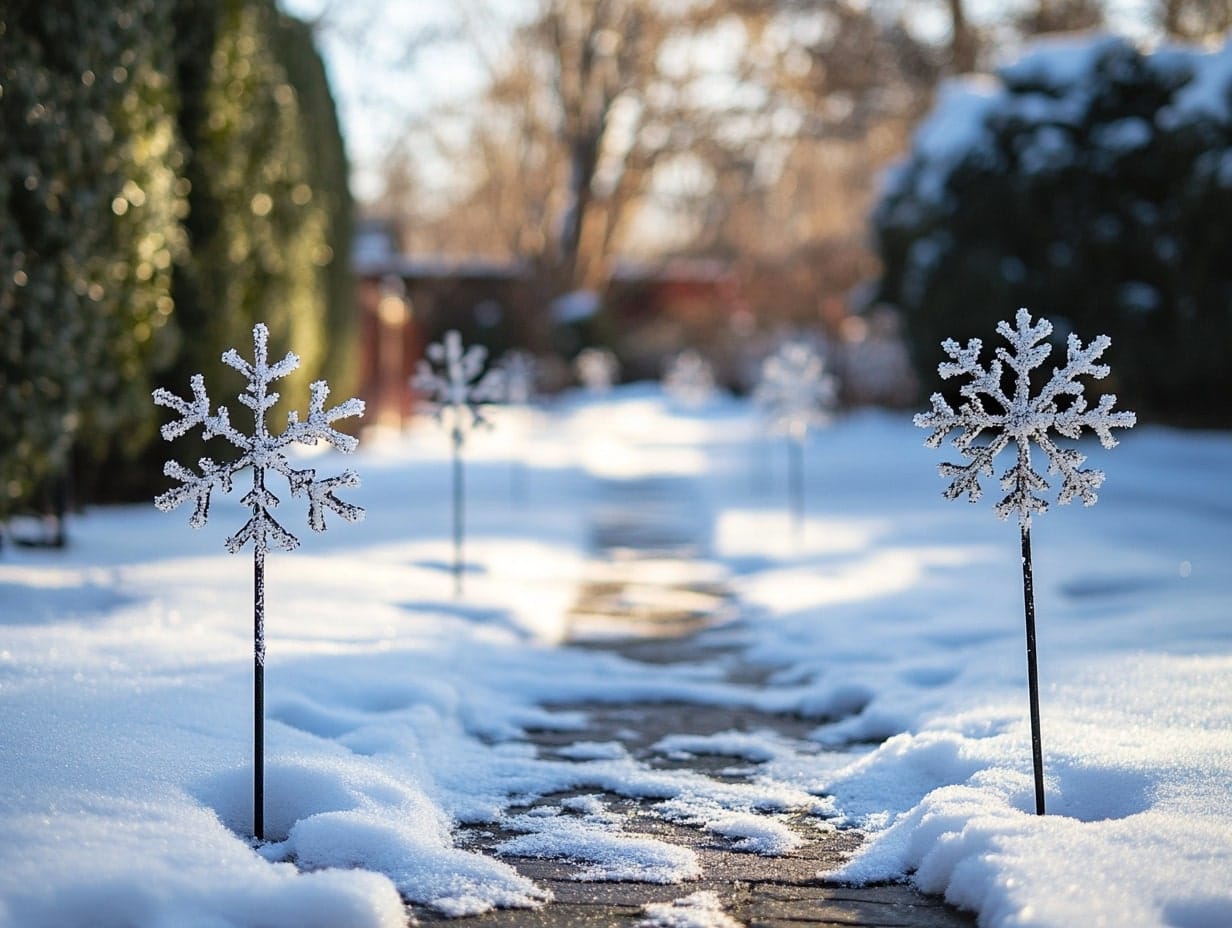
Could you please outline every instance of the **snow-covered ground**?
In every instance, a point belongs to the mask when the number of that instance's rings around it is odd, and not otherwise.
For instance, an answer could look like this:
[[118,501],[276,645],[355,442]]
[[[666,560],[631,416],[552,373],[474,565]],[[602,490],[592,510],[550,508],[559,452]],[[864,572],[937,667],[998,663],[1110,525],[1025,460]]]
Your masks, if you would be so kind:
[[[368,443],[349,460],[365,483],[346,497],[367,508],[367,521],[302,535],[301,551],[271,554],[268,566],[266,845],[254,850],[245,836],[251,813],[251,565],[222,546],[245,518],[235,497],[219,498],[204,530],[148,506],[93,510],[71,524],[72,547],[64,554],[4,548],[0,564],[0,926],[394,926],[406,923],[401,896],[457,914],[542,902],[543,892],[508,866],[455,845],[454,825],[500,818],[516,835],[509,852],[568,853],[588,878],[678,880],[685,901],[698,864],[687,849],[625,835],[600,804],[574,799],[573,815],[526,814],[525,798],[580,785],[664,798],[666,813],[701,822],[767,853],[790,848],[790,833],[753,812],[804,806],[870,834],[864,849],[837,877],[854,881],[905,878],[979,914],[982,925],[1217,927],[1232,913],[1232,437],[1139,426],[1115,450],[1089,449],[1108,477],[1096,508],[1060,507],[1035,520],[1035,570],[1049,816],[1033,815],[1017,527],[979,506],[944,501],[935,453],[905,414],[857,413],[808,438],[808,521],[797,536],[786,511],[786,448],[762,435],[746,404],[727,400],[690,414],[641,386],[530,416],[507,415],[470,450],[466,596],[452,597],[447,443],[430,422],[394,440]],[[587,569],[588,518],[601,483],[651,476],[678,479],[714,565],[743,600],[740,619],[713,632],[775,670],[771,685],[751,690],[723,682],[721,666],[645,667],[606,653],[561,647],[569,606]],[[578,716],[543,709],[544,702],[619,698],[693,700],[800,712],[817,719],[815,754],[763,732],[715,735],[710,749],[762,763],[759,779],[727,788],[684,771],[644,769],[616,745],[579,740],[568,761],[541,758],[515,737],[526,726],[582,727]],[[699,749],[684,732],[660,745],[664,752]],[[297,500],[283,501],[287,527],[304,526]]]

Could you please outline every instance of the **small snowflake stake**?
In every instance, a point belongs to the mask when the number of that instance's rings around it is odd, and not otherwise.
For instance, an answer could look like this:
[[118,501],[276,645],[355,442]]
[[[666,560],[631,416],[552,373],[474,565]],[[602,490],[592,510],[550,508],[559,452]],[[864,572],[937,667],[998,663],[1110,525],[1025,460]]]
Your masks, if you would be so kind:
[[606,348],[585,348],[578,354],[574,361],[575,372],[587,393],[597,397],[610,392],[619,374],[620,365],[615,355]]
[[[538,372],[538,365],[533,355],[526,351],[512,349],[503,355],[498,366],[503,388],[503,400],[507,405],[528,409],[535,400]],[[526,482],[523,461],[524,455],[521,440],[511,455],[510,478],[510,493],[513,500],[521,501],[525,499]],[[524,437],[520,429],[517,433],[519,439]]]
[[314,445],[320,440],[347,454],[355,449],[358,440],[335,430],[331,424],[341,418],[363,415],[364,402],[353,398],[327,411],[324,404],[330,390],[324,380],[312,383],[308,420],[301,422],[294,410],[289,414],[287,427],[281,435],[271,435],[264,418],[280,395],[267,389],[269,384],[297,369],[300,360],[292,352],[272,366],[268,364],[268,329],[261,323],[254,327],[254,360],[250,365],[232,348],[222,355],[222,361],[248,378],[247,390],[238,396],[239,401],[253,411],[255,426],[250,436],[232,426],[227,407],[221,406],[212,414],[202,375],[191,377],[192,398],[186,401],[162,388],[153,391],[154,403],[174,409],[182,418],[161,427],[162,438],[171,442],[200,424],[205,438],[224,438],[241,452],[235,461],[219,463],[204,457],[199,462],[200,473],[175,461],[167,461],[163,472],[181,483],[154,499],[158,509],[169,512],[189,500],[195,501],[189,524],[198,529],[207,522],[212,491],[231,492],[235,475],[251,467],[253,486],[241,501],[252,513],[245,525],[224,543],[231,554],[251,543],[254,559],[254,836],[263,841],[265,605],[264,558],[271,545],[288,551],[297,548],[300,542],[271,515],[280,500],[266,488],[266,473],[272,471],[286,476],[292,497],[307,497],[309,526],[316,532],[326,531],[325,510],[331,510],[348,522],[361,521],[365,511],[334,496],[338,488],[359,486],[359,477],[349,470],[336,477],[318,478],[314,469],[295,469],[288,460],[284,450],[293,443]]
[[508,405],[527,406],[534,402],[538,373],[538,366],[534,357],[528,352],[520,350],[510,350],[503,355],[498,366],[503,386],[503,399]]
[[827,423],[836,398],[835,379],[825,372],[824,360],[808,343],[798,340],[788,340],[763,362],[760,379],[753,394],[753,401],[764,411],[772,431],[784,434],[789,438],[789,484],[792,503],[793,523],[798,535],[802,528],[804,511],[803,456],[804,444],[809,428]]
[[677,403],[687,408],[698,409],[706,405],[714,393],[714,373],[711,364],[700,354],[693,350],[686,349],[673,357],[667,366],[663,378],[664,389]]
[[453,453],[453,506],[455,595],[460,597],[462,590],[464,493],[462,452],[467,436],[477,427],[486,427],[490,424],[484,414],[484,406],[502,399],[502,379],[498,371],[483,372],[487,349],[476,344],[464,350],[460,334],[455,329],[445,333],[442,343],[432,343],[427,350],[428,359],[420,361],[417,374],[412,380],[412,387],[425,394],[432,406],[434,415],[443,425],[448,416]]
[[[1016,449],[1015,461],[998,478],[1006,495],[994,508],[1001,520],[1017,513],[1021,537],[1031,725],[1037,814],[1045,813],[1038,688],[1030,533],[1032,514],[1046,512],[1049,503],[1042,495],[1051,485],[1033,464],[1031,450],[1033,442],[1047,458],[1047,473],[1063,478],[1057,501],[1065,505],[1078,496],[1087,507],[1094,504],[1105,476],[1102,471],[1081,468],[1087,457],[1073,448],[1060,447],[1050,433],[1077,440],[1088,428],[1107,450],[1117,445],[1111,429],[1132,427],[1136,421],[1134,412],[1113,412],[1116,396],[1104,393],[1095,408],[1088,408],[1079,377],[1104,378],[1110,368],[1096,361],[1111,342],[1106,335],[1097,336],[1085,349],[1076,335],[1069,335],[1065,366],[1056,368],[1036,398],[1031,396],[1030,373],[1044,362],[1053,348],[1046,342],[1054,327],[1044,318],[1033,323],[1027,309],[1018,310],[1014,328],[1002,320],[996,330],[1009,342],[1010,348],[999,347],[986,368],[980,361],[981,339],[971,339],[965,348],[948,339],[941,346],[953,360],[939,365],[940,377],[968,376],[972,379],[959,389],[964,401],[955,411],[938,392],[931,397],[932,411],[914,416],[915,426],[933,430],[925,444],[936,449],[954,429],[959,432],[952,442],[967,462],[940,464],[940,475],[952,481],[943,494],[953,500],[965,494],[972,503],[983,496],[979,478],[994,476],[994,458],[1012,442]],[[1001,383],[1005,365],[1013,373],[1014,395],[1007,395]]]

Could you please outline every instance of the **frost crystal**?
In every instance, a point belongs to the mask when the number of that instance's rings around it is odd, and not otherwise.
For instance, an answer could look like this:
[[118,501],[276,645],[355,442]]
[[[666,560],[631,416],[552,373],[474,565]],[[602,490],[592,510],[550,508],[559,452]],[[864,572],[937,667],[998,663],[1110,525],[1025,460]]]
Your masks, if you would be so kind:
[[[1085,349],[1076,335],[1069,334],[1065,367],[1055,369],[1037,397],[1031,397],[1030,375],[1052,352],[1046,340],[1054,328],[1045,318],[1033,323],[1027,309],[1018,310],[1014,328],[1002,320],[996,329],[1009,343],[1011,348],[999,347],[986,368],[980,361],[981,339],[971,339],[965,348],[950,338],[941,346],[953,360],[938,365],[941,378],[968,375],[973,378],[959,389],[964,401],[956,412],[938,392],[931,397],[932,411],[914,416],[915,426],[934,430],[925,443],[936,449],[952,430],[961,430],[952,442],[968,461],[963,464],[941,463],[940,475],[953,480],[943,495],[952,500],[966,493],[971,503],[981,499],[980,475],[994,476],[994,458],[1013,441],[1017,450],[1016,460],[999,478],[1002,489],[1009,492],[995,507],[1001,520],[1016,512],[1022,526],[1029,526],[1032,512],[1046,512],[1049,503],[1038,494],[1050,489],[1047,479],[1032,465],[1031,444],[1036,443],[1048,459],[1047,473],[1062,475],[1058,502],[1065,505],[1078,496],[1088,507],[1097,501],[1096,491],[1106,477],[1102,471],[1081,468],[1087,457],[1075,449],[1059,447],[1049,433],[1053,431],[1066,438],[1079,439],[1085,427],[1095,433],[1105,449],[1118,444],[1110,429],[1132,427],[1137,420],[1134,412],[1114,412],[1115,395],[1103,394],[1095,408],[1088,408],[1079,377],[1103,378],[1110,372],[1107,365],[1095,362],[1111,342],[1107,335],[1099,335]],[[1002,385],[1003,363],[1015,374],[1013,397],[1007,396]],[[987,409],[983,396],[993,401],[998,408]],[[976,443],[983,432],[990,433],[987,442]]]
[[[482,373],[488,350],[482,346],[474,345],[464,350],[459,332],[450,329],[445,335],[442,342],[430,344],[427,350],[428,360],[421,360],[411,384],[414,388],[425,393],[437,419],[443,421],[445,410],[451,410],[453,440],[460,444],[469,428],[488,425],[482,406],[501,400],[502,394],[502,378],[497,370]],[[441,374],[436,372],[433,365],[441,367]]]
[[249,466],[253,471],[253,487],[241,500],[253,514],[240,531],[226,540],[226,547],[233,554],[250,542],[262,555],[272,545],[286,550],[297,548],[299,541],[270,514],[280,501],[265,485],[266,471],[273,470],[287,477],[292,497],[306,496],[309,504],[308,524],[316,532],[326,531],[325,512],[328,508],[350,523],[361,520],[365,511],[334,496],[338,488],[359,486],[359,477],[350,469],[336,477],[318,478],[313,468],[298,469],[291,466],[283,450],[295,442],[314,446],[320,440],[348,454],[357,446],[356,438],[336,431],[331,424],[341,418],[363,415],[364,403],[354,398],[328,410],[324,406],[330,389],[324,381],[313,382],[307,421],[300,421],[296,412],[289,413],[287,427],[281,435],[270,434],[265,419],[267,411],[279,400],[279,393],[267,391],[268,384],[298,368],[299,358],[291,352],[273,366],[268,363],[268,329],[261,323],[254,327],[254,360],[250,365],[232,348],[222,356],[222,361],[248,378],[247,390],[238,396],[239,402],[253,410],[255,426],[251,437],[233,427],[227,407],[221,405],[212,416],[203,378],[199,373],[191,378],[192,397],[187,401],[161,387],[153,392],[154,403],[172,408],[182,417],[161,427],[162,438],[171,442],[200,424],[205,438],[223,437],[242,453],[235,461],[219,463],[207,457],[199,461],[200,473],[173,460],[166,463],[163,472],[181,483],[155,498],[156,507],[167,512],[192,499],[195,507],[189,524],[198,529],[207,522],[212,491],[231,492],[234,476]]
[[764,361],[759,382],[752,398],[766,413],[774,430],[785,433],[801,441],[810,426],[825,424],[835,400],[835,379],[825,372],[823,360],[808,343],[797,340],[790,340],[783,343],[776,352]]

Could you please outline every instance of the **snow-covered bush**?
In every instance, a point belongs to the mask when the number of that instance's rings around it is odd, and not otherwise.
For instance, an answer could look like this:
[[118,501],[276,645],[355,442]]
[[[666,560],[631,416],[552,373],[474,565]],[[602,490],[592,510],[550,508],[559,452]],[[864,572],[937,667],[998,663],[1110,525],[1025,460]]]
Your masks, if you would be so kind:
[[1141,412],[1170,419],[1232,424],[1232,371],[1223,358],[1232,333],[1232,154],[1232,40],[1217,53],[1171,47],[1147,56],[1116,36],[1059,37],[1042,42],[992,80],[952,82],[943,88],[935,111],[918,129],[910,157],[890,173],[873,219],[885,270],[877,298],[902,309],[918,371],[934,370],[943,337],[969,338],[992,328],[1003,306],[1047,307],[1062,338],[1069,329],[1116,331],[1119,362],[1114,388]]

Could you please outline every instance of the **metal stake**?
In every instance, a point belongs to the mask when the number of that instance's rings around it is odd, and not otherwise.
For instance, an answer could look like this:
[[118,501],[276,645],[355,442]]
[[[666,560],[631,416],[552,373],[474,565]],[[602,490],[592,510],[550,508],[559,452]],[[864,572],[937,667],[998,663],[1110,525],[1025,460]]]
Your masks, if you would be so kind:
[[1038,681],[1032,565],[1029,524],[1021,524],[1021,541],[1023,576],[1030,713],[1036,805],[1037,815],[1045,815],[1043,763]]

